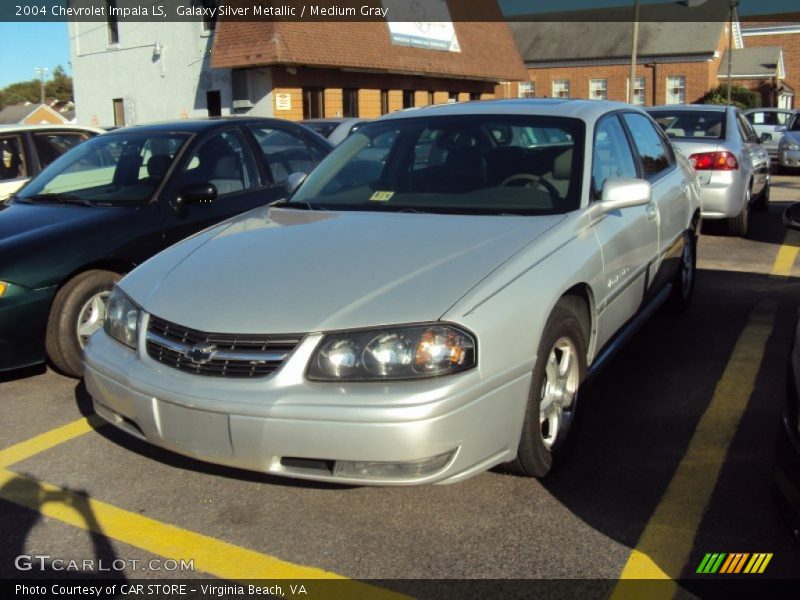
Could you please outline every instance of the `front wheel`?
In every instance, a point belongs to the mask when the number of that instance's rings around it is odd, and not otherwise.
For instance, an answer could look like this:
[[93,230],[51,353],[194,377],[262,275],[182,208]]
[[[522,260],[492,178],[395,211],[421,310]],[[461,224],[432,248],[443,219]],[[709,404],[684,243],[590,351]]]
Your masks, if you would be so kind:
[[770,197],[770,182],[768,178],[762,191],[754,202],[753,207],[756,211],[763,212],[768,210],[769,201]]
[[510,472],[529,477],[545,477],[565,454],[572,440],[573,426],[578,405],[578,392],[586,371],[586,351],[589,326],[585,301],[575,296],[566,296],[559,301],[549,318],[540,341],[536,363],[534,367],[529,395],[517,457],[506,465]]
[[46,349],[48,357],[57,370],[71,377],[81,377],[83,373],[83,348],[90,335],[102,327],[105,316],[105,305],[110,292],[121,276],[113,272],[101,270],[91,270],[79,274],[65,284],[57,293],[52,306],[47,326],[46,341]]

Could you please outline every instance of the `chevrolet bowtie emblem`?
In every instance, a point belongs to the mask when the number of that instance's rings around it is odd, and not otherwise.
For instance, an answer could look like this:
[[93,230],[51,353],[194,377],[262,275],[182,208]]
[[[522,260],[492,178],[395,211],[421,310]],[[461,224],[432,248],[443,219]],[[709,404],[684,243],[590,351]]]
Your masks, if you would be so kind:
[[194,363],[200,365],[208,363],[213,357],[217,349],[213,344],[197,344],[190,349],[185,355]]

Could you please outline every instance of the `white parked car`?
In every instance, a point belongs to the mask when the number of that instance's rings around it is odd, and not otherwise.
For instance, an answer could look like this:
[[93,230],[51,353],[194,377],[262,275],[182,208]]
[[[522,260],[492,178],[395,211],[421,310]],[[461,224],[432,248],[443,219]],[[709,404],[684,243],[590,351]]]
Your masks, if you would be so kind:
[[103,132],[100,128],[66,125],[14,125],[12,126],[0,126],[0,201],[7,199],[32,177],[37,174],[62,154],[81,142]]
[[546,476],[569,444],[582,383],[665,301],[678,309],[688,306],[694,285],[696,244],[700,223],[699,189],[689,161],[674,154],[667,137],[646,113],[629,105],[597,101],[511,100],[438,106],[392,114],[364,126],[339,145],[298,187],[290,199],[246,213],[169,248],[124,277],[109,298],[104,329],[91,337],[85,351],[85,377],[97,414],[135,437],[198,459],[284,476],[358,484],[402,485],[459,481],[503,462],[523,476]]

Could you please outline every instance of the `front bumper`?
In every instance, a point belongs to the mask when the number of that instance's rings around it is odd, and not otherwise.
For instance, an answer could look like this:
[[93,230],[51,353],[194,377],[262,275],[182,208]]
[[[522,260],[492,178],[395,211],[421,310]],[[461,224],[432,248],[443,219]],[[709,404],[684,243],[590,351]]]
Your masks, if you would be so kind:
[[[439,482],[455,482],[515,457],[527,398],[532,365],[524,364],[500,377],[486,379],[477,369],[438,380],[349,384],[309,382],[304,377],[305,366],[321,336],[308,336],[275,374],[253,381],[191,375],[165,366],[141,352],[134,353],[101,332],[94,335],[85,349],[85,381],[98,415],[129,434],[166,449],[204,461],[277,475],[356,485],[409,485]],[[341,461],[411,463],[453,452],[452,458],[434,472],[392,477],[340,474],[336,466]]]
[[46,356],[44,340],[51,302],[56,290],[55,286],[34,290],[18,289],[17,293],[0,298],[0,372],[29,366],[43,362]]
[[800,150],[789,150],[784,147],[780,149],[779,156],[779,163],[781,167],[790,168],[796,168],[800,167]]
[[701,213],[703,218],[714,219],[732,218],[738,216],[744,207],[745,190],[743,181],[738,171],[711,171],[708,181],[700,181],[701,197]]

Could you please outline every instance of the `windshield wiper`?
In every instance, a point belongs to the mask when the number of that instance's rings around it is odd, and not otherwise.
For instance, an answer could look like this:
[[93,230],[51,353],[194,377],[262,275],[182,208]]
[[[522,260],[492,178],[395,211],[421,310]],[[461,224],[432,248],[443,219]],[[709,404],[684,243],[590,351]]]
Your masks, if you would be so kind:
[[43,193],[27,197],[24,200],[36,202],[51,202],[55,203],[80,205],[92,207],[96,205],[92,201],[74,195],[62,193]]

